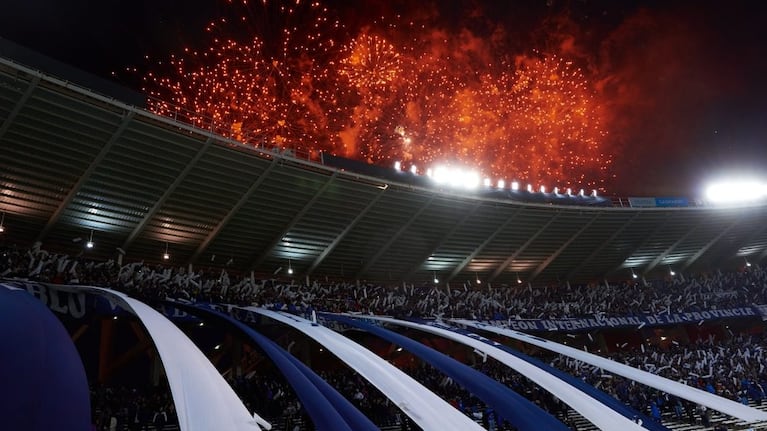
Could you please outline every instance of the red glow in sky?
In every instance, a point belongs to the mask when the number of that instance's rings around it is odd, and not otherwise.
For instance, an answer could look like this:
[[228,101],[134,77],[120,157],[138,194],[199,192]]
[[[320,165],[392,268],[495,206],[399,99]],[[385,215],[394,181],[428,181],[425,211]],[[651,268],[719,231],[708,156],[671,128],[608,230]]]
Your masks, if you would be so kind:
[[[324,151],[377,164],[390,165],[395,159],[424,168],[442,163],[470,166],[488,177],[518,180],[536,185],[603,188],[612,174],[612,156],[604,148],[608,135],[602,105],[592,79],[572,60],[552,52],[534,50],[496,55],[498,42],[465,29],[453,34],[438,27],[396,17],[382,17],[351,30],[332,17],[326,7],[316,2],[232,4],[231,9],[241,15],[239,19],[220,19],[208,25],[208,48],[198,51],[187,50],[164,61],[170,65],[148,73],[145,80],[150,109],[164,115],[176,116],[176,107],[183,107],[185,120],[202,126],[214,118],[218,132],[252,144],[276,145],[302,152]],[[264,15],[272,18],[268,27],[262,24]],[[243,31],[252,33],[242,39]]]

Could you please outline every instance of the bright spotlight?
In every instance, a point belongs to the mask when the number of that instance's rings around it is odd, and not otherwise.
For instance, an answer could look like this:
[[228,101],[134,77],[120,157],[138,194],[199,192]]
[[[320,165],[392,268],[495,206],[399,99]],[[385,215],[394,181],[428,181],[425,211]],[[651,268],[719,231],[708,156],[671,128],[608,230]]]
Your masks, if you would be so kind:
[[569,196],[573,195],[572,194],[572,190],[571,188],[567,188],[566,190],[566,194]]
[[553,192],[554,194],[558,195],[559,193],[559,189],[558,187],[554,187]]
[[427,177],[431,178],[433,175],[433,170],[430,168],[428,168],[426,173]]
[[395,161],[394,165],[394,169],[397,171],[400,171],[401,169],[401,162],[399,161]]
[[410,172],[414,175],[418,174],[417,173],[417,169],[416,165],[412,165],[410,169]]
[[546,193],[546,187],[543,185],[541,185],[539,191],[540,189],[540,193]]
[[505,188],[505,180],[501,179],[497,181],[497,188],[501,189]]
[[767,195],[767,184],[757,180],[733,180],[710,184],[707,188],[706,191],[706,197],[711,203],[720,204],[732,204],[752,202],[764,199]]
[[86,248],[89,248],[90,249],[94,247],[94,242],[92,241],[88,241],[86,244]]
[[514,191],[518,191],[519,189],[519,183],[517,181],[513,181],[511,184],[511,189]]
[[463,175],[464,180],[463,187],[470,189],[475,189],[479,186],[480,182],[480,177],[478,173],[473,171],[468,172]]
[[585,192],[584,189],[580,189],[579,194],[580,197],[584,197],[585,196]]
[[533,186],[530,184],[528,184],[527,187],[527,191],[531,193],[533,192]]
[[491,179],[489,178],[485,178],[483,183],[484,187],[490,187],[492,183]]
[[593,197],[597,197],[597,190],[595,189],[593,189],[591,195]]
[[448,183],[450,180],[450,171],[446,168],[442,166],[437,166],[433,172],[432,178],[434,182],[440,185]]

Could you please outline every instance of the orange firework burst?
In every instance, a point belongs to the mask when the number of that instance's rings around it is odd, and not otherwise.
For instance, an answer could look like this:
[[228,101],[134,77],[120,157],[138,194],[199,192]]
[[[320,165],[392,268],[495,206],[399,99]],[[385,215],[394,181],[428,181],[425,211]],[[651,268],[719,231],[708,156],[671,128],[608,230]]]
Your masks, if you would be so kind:
[[[299,1],[289,6],[261,3],[260,17],[280,16],[284,25],[277,28],[271,27],[273,20],[264,19],[257,34],[245,42],[239,42],[219,34],[225,34],[228,20],[224,18],[210,24],[207,30],[214,36],[210,47],[202,52],[186,50],[183,56],[172,56],[170,61],[171,71],[166,77],[151,72],[145,77],[149,108],[163,115],[178,116],[200,127],[212,127],[216,132],[246,142],[273,145],[285,148],[314,151],[333,149],[327,133],[333,118],[336,93],[325,87],[325,68],[316,62],[331,50],[334,42],[322,36],[323,28],[338,24],[330,24],[324,10],[317,2],[303,4]],[[289,21],[297,14],[310,15],[313,20],[307,31],[300,31]],[[243,3],[247,12],[253,12],[247,3]],[[251,22],[244,14],[240,21]]]
[[287,4],[267,2],[245,6],[247,13],[238,19],[251,33],[244,43],[224,36],[231,26],[223,19],[209,25],[213,40],[208,50],[171,58],[168,75],[147,74],[151,109],[164,115],[177,116],[177,105],[187,112],[184,120],[203,127],[213,118],[218,132],[245,142],[275,144],[282,147],[335,153],[376,163],[388,164],[395,160],[409,161],[420,166],[445,162],[465,164],[489,176],[549,185],[603,188],[612,160],[602,152],[606,138],[601,107],[584,73],[569,61],[554,55],[518,56],[515,62],[498,59],[490,43],[464,31],[457,35],[410,25],[401,30],[394,24],[376,31],[367,25],[349,40],[339,36],[342,25],[327,18],[327,10],[318,4],[298,1]]
[[346,54],[340,62],[339,74],[347,77],[356,88],[362,91],[373,89],[385,90],[391,87],[400,76],[402,72],[402,61],[394,46],[381,37],[373,35],[361,34],[349,44],[346,50]]

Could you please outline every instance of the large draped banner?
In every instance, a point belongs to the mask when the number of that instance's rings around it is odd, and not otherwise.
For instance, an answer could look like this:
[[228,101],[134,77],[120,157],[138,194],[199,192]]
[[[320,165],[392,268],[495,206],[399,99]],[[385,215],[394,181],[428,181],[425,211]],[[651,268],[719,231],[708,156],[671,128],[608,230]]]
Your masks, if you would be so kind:
[[437,369],[494,409],[502,418],[507,420],[517,429],[521,431],[535,431],[543,429],[554,431],[563,431],[570,430],[564,424],[532,402],[518,394],[505,385],[483,373],[427,346],[397,333],[363,321],[345,316],[329,314],[322,314],[325,318],[337,321],[348,326],[364,330],[392,343],[398,345]]
[[214,319],[219,322],[223,322],[242,332],[261,348],[285,377],[311,418],[316,428],[323,429],[365,431],[378,431],[377,427],[355,407],[332,387],[318,376],[309,368],[286,351],[273,341],[229,315],[211,308],[203,306],[196,306],[179,303],[169,303],[169,308],[177,308],[184,311],[188,310],[193,314],[198,314],[208,319]]
[[257,415],[251,415],[240,399],[208,359],[183,332],[164,316],[144,303],[119,292],[99,287],[80,286],[44,285],[45,291],[35,286],[36,292],[55,292],[56,296],[63,292],[70,292],[75,299],[85,295],[85,305],[90,297],[102,297],[99,301],[103,301],[135,315],[147,330],[161,358],[175,405],[181,431],[205,431],[213,429],[223,429],[241,431],[254,431],[262,429],[271,429],[271,425]]
[[51,430],[76,431],[90,429],[91,417],[88,383],[84,367],[79,354],[67,330],[51,311],[23,290],[0,283],[0,401],[0,429],[11,431],[44,431]]
[[644,429],[621,412],[617,410],[620,406],[627,407],[613,398],[619,405],[611,405],[605,404],[605,400],[599,400],[595,397],[597,393],[587,393],[573,385],[574,381],[566,382],[561,372],[556,375],[549,369],[545,369],[512,351],[501,344],[475,334],[467,334],[458,328],[441,325],[407,321],[384,317],[374,316],[360,316],[355,316],[373,322],[378,321],[415,329],[434,334],[471,347],[497,360],[523,375],[568,405],[600,429],[607,431],[619,430],[630,431],[640,431]]
[[318,342],[378,389],[417,424],[422,428],[428,430],[459,431],[484,431],[483,428],[404,372],[397,368],[374,353],[340,334],[320,325],[293,315],[255,307],[246,307],[245,310],[270,318],[298,330]]

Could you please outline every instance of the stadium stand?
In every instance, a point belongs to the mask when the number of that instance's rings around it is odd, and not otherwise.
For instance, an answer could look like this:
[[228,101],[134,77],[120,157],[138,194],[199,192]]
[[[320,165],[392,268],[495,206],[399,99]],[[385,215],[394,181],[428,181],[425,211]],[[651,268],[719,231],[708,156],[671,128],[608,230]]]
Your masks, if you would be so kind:
[[[49,307],[64,324],[80,354],[91,388],[92,423],[99,430],[179,429],[179,420],[155,350],[136,317],[118,308],[99,308],[94,298],[61,302],[53,285],[98,286],[126,293],[166,313],[218,368],[249,409],[271,421],[275,430],[313,430],[313,423],[296,394],[262,352],[233,334],[182,314],[168,313],[163,301],[170,299],[193,304],[256,305],[308,318],[322,312],[386,315],[411,319],[467,318],[515,327],[765,410],[764,319],[767,302],[767,274],[759,265],[767,256],[766,206],[731,208],[613,208],[605,198],[567,203],[565,196],[526,196],[495,190],[475,194],[435,188],[423,178],[404,180],[397,173],[355,172],[345,159],[327,163],[281,148],[242,144],[218,135],[216,123],[200,128],[158,116],[129,104],[134,96],[108,86],[81,87],[51,74],[79,79],[68,71],[37,71],[48,63],[2,42],[0,57],[0,130],[3,230],[0,234],[0,281],[25,288]],[[767,429],[767,423],[747,424],[577,361],[510,340],[501,341],[604,390],[670,430]],[[419,429],[404,410],[311,339],[265,318],[251,323],[283,349],[308,364],[384,431]],[[400,368],[489,431],[514,429],[498,412],[442,374],[396,346],[371,335],[321,321]],[[446,339],[401,328],[398,332],[447,354],[508,386],[575,430],[595,429],[583,416],[518,372]],[[110,361],[110,348],[120,356]]]

